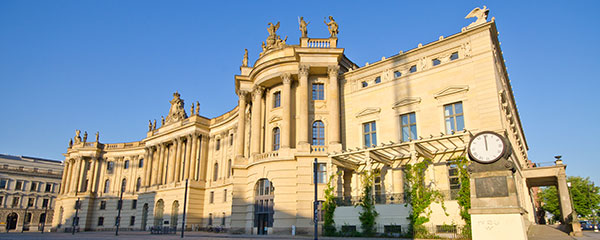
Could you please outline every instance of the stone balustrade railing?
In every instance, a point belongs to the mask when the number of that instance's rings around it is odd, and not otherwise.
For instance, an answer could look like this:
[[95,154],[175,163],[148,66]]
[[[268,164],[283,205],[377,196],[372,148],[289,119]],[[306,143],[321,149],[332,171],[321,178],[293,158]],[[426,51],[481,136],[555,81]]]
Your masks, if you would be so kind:
[[302,38],[301,41],[301,47],[314,48],[336,48],[337,46],[337,38],[313,38],[310,39],[306,38]]
[[276,151],[272,152],[269,152],[257,154],[254,156],[254,160],[257,161],[265,160],[271,158],[275,158],[279,156],[279,153]]
[[327,147],[325,146],[315,145],[311,145],[311,153],[327,153]]
[[120,143],[109,144],[105,144],[105,149],[114,149],[127,148],[143,146],[142,142],[138,141],[138,142]]

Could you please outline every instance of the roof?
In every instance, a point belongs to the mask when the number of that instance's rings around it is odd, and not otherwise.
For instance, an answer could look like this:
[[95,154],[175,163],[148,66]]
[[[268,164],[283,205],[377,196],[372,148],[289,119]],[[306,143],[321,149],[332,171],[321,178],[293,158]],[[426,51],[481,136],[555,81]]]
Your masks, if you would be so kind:
[[56,163],[62,163],[62,161],[58,160],[47,159],[35,157],[25,156],[16,156],[4,154],[0,154],[0,158],[8,159],[13,160],[21,160],[28,159],[40,161],[46,161]]

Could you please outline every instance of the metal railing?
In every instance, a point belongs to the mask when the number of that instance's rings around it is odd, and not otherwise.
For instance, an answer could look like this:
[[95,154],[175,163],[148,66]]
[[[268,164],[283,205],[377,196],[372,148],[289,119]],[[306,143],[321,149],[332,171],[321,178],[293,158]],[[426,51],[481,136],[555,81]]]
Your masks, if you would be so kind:
[[[404,204],[406,201],[404,193],[394,193],[390,194],[386,194],[374,195],[372,196],[375,204]],[[354,196],[344,196],[340,197],[336,197],[335,199],[337,206],[354,206],[363,201],[362,197]]]

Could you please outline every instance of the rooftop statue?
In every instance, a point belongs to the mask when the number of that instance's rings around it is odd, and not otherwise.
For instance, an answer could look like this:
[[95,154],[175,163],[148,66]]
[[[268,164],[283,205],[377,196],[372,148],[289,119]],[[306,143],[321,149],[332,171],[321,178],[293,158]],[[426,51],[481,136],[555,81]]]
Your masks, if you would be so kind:
[[465,18],[466,19],[475,17],[478,19],[474,22],[473,22],[466,27],[469,28],[474,27],[476,26],[484,23],[487,22],[488,12],[489,14],[489,10],[484,4],[483,9],[481,9],[478,7],[477,7],[470,12]]
[[153,130],[152,126],[152,122],[150,119],[149,122],[148,129],[149,127],[148,131],[152,131]]
[[[249,50],[245,49],[244,58],[243,56],[242,66],[247,67],[248,65],[248,51]],[[193,114],[193,110],[192,113],[190,114]],[[193,104],[192,105],[193,107]]]
[[198,115],[199,115],[200,105],[198,101],[196,103],[196,109],[195,114]]
[[83,142],[85,143],[87,140],[87,135],[88,137],[87,131],[84,131]]
[[339,26],[335,21],[332,16],[329,16],[329,22],[326,22],[324,19],[324,23],[328,26],[328,29],[330,33],[330,37],[333,38],[337,38],[337,34],[339,33]]
[[273,48],[278,48],[282,47],[286,45],[287,35],[286,38],[282,40],[276,33],[276,32],[279,28],[280,24],[278,21],[278,23],[274,25],[273,23],[268,23],[268,27],[267,30],[269,34],[269,35],[266,40],[266,45],[264,41],[262,45],[263,52],[264,52]]
[[99,132],[96,132],[95,136],[96,138],[96,142],[99,142]]
[[156,130],[156,119],[154,119],[152,127],[152,130]]
[[69,148],[72,148],[73,144],[73,140],[71,138],[69,141]]
[[171,105],[169,112],[165,120],[167,124],[168,123],[179,121],[184,119],[187,118],[187,115],[184,108],[184,101],[180,98],[180,94],[177,92],[173,94],[173,99],[170,101]]
[[303,38],[307,38],[307,26],[310,22],[307,23],[303,18],[304,17],[299,17],[299,28],[301,32],[302,35],[300,36]]
[[80,134],[80,130],[76,130],[75,141],[75,143],[79,143],[81,140]]

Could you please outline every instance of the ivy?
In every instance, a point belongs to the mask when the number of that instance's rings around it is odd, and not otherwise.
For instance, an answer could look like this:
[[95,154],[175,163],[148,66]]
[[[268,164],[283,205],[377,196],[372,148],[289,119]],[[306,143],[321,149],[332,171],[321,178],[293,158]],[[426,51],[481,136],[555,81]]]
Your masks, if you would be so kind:
[[415,237],[430,237],[427,230],[424,225],[426,223],[430,220],[431,209],[428,207],[434,202],[440,202],[445,213],[445,208],[442,194],[438,191],[425,185],[425,177],[427,168],[433,163],[429,158],[414,164],[405,164],[405,180],[409,188],[405,205],[406,206],[410,205],[411,211],[407,218],[410,222],[409,233]]
[[322,205],[323,209],[323,216],[324,220],[323,227],[323,235],[328,236],[336,236],[336,230],[334,218],[334,213],[337,206],[335,199],[334,191],[333,180],[336,175],[331,175],[327,183],[324,193],[325,200]]
[[374,178],[380,173],[376,170],[363,173],[362,178],[362,182],[363,190],[360,202],[355,206],[361,206],[362,210],[359,215],[359,219],[361,223],[361,227],[363,236],[373,236],[376,234],[375,221],[376,217],[380,214],[375,210],[375,205],[374,200],[372,195]]
[[453,161],[457,166],[459,172],[459,176],[460,188],[458,194],[457,201],[459,205],[460,209],[460,217],[464,220],[465,224],[462,230],[462,236],[470,238],[471,236],[471,216],[468,211],[471,207],[470,188],[470,175],[467,169],[468,165],[468,161],[464,156],[453,160]]

